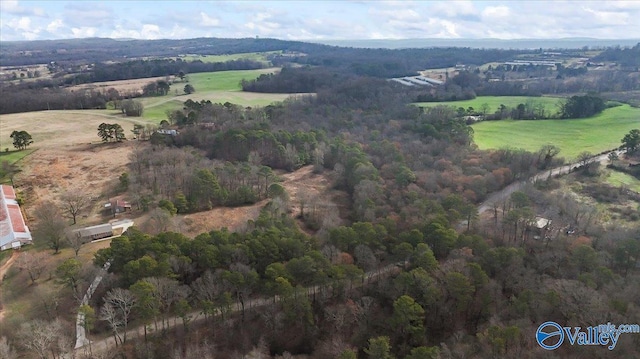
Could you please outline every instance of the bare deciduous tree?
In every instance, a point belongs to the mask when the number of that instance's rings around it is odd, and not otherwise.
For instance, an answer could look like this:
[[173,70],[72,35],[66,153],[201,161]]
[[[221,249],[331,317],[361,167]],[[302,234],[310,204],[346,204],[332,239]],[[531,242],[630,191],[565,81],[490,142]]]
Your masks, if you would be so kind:
[[182,288],[176,280],[162,277],[150,277],[143,280],[150,283],[156,288],[155,294],[159,304],[163,329],[165,328],[165,318],[170,308],[174,303],[183,298],[180,292]]
[[56,353],[58,348],[56,344],[63,330],[62,327],[62,323],[57,319],[51,322],[48,322],[37,319],[22,324],[19,334],[23,345],[27,349],[34,352],[42,359],[47,359],[49,351],[50,352]]
[[155,230],[159,233],[168,231],[168,230],[172,223],[170,214],[165,210],[161,208],[156,208],[151,212],[150,217],[150,223]]
[[124,325],[120,317],[119,317],[116,309],[113,305],[109,303],[105,303],[100,310],[100,319],[108,322],[112,330],[114,336],[114,340],[117,347],[119,340],[122,344],[122,339],[120,336],[119,329]]
[[15,359],[19,358],[17,353],[14,349],[9,343],[6,337],[2,336],[4,337],[0,337],[0,358],[7,359]]
[[64,231],[66,226],[63,220],[59,209],[53,202],[47,201],[40,204],[34,211],[34,215],[37,220],[37,224],[34,230],[34,236],[37,240],[46,241],[49,243],[49,247],[57,253],[62,245],[62,240],[64,236]]
[[[136,301],[135,297],[128,289],[116,288],[108,292],[103,299],[105,303],[104,308],[109,308],[105,310],[108,318],[114,318],[113,322],[118,321],[123,327],[123,332],[122,343],[126,343],[127,337],[127,329],[131,315],[131,311]],[[107,320],[111,323],[111,321]]]
[[65,237],[67,242],[74,251],[76,258],[78,255],[79,251],[81,247],[85,242],[80,233],[81,232],[76,232],[69,229],[68,228],[65,232]]
[[87,194],[79,190],[72,190],[67,192],[63,195],[61,199],[63,203],[63,208],[66,213],[73,219],[73,224],[76,224],[77,216],[84,211],[89,203],[88,196]]
[[46,262],[45,260],[46,254],[42,252],[35,253],[29,252],[25,252],[18,258],[17,263],[18,268],[22,270],[26,270],[33,284],[41,275],[44,271],[46,267]]

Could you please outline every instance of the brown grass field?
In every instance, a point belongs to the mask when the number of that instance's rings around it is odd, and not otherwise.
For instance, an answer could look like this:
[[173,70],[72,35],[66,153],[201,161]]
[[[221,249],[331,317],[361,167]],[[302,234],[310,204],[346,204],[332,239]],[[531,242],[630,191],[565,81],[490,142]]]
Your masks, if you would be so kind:
[[111,88],[113,88],[122,93],[138,92],[142,94],[142,88],[149,83],[161,80],[165,80],[168,78],[173,81],[173,76],[161,76],[159,77],[155,77],[138,79],[110,81],[90,83],[71,86],[67,88],[68,90],[91,89],[98,90],[103,92]]
[[[119,123],[128,134],[133,127],[131,120],[98,115],[80,111],[43,111],[36,112],[6,115],[0,116],[0,147],[7,147],[11,145],[9,135],[14,130],[25,130],[32,135],[34,142],[31,147],[37,150],[20,161],[21,172],[14,179],[17,190],[22,194],[26,201],[24,208],[28,218],[37,203],[47,200],[57,200],[63,192],[70,190],[79,190],[96,199],[104,199],[110,184],[116,181],[118,176],[125,171],[129,152],[134,142],[103,144],[97,134],[97,127],[102,122]],[[90,222],[101,218],[88,216],[79,220],[82,222]]]

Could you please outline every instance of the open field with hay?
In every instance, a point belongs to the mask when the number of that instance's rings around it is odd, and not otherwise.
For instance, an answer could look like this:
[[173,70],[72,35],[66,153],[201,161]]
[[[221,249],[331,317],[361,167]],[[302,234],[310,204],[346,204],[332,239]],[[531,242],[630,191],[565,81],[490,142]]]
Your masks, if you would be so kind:
[[67,88],[70,90],[89,89],[98,90],[102,92],[106,91],[111,88],[113,88],[122,93],[142,93],[142,88],[149,83],[161,80],[173,79],[173,76],[161,76],[159,77],[144,78],[138,79],[122,80],[98,82],[75,85]]
[[640,109],[633,108],[628,105],[624,105],[607,109],[600,114],[590,118],[580,119],[546,120],[519,120],[485,121],[474,124],[474,140],[480,149],[494,149],[507,147],[520,148],[531,151],[537,151],[542,145],[551,144],[558,146],[561,150],[560,155],[568,159],[575,159],[579,153],[586,151],[597,153],[620,146],[622,137],[632,129],[640,127]]
[[[61,194],[68,190],[82,191],[97,200],[107,198],[113,184],[121,173],[126,171],[129,153],[136,142],[113,143],[103,144],[97,134],[97,126],[103,122],[120,124],[128,137],[135,121],[126,118],[110,117],[88,111],[42,111],[36,112],[2,115],[0,119],[0,135],[3,143],[9,140],[9,134],[14,130],[25,130],[32,135],[34,142],[28,149],[33,152],[21,160],[19,166],[22,171],[13,178],[17,189],[25,195],[25,213],[29,216],[36,203],[47,200],[57,200]],[[79,220],[81,222],[90,222],[101,219],[95,213]]]

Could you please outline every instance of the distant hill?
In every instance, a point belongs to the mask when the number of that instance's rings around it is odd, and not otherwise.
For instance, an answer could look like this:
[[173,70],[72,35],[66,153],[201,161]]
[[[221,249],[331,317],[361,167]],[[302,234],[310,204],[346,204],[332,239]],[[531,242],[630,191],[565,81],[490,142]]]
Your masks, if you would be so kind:
[[[182,54],[223,54],[285,50],[294,45],[303,44],[299,42],[265,39],[246,38],[242,39],[204,38],[177,40],[130,40],[102,38],[86,38],[84,39],[47,40],[30,41],[4,42],[0,48],[0,65],[5,66],[25,65],[47,63],[51,61],[64,62],[93,62],[121,60],[132,58],[160,56],[176,56]],[[324,47],[325,45],[313,44],[317,47]]]
[[172,57],[183,54],[195,54],[210,55],[276,51],[284,51],[281,56],[274,55],[270,59],[274,65],[279,66],[289,63],[296,63],[301,65],[322,66],[361,75],[387,78],[414,75],[420,70],[453,66],[461,62],[472,65],[480,65],[488,62],[505,61],[522,52],[517,50],[482,49],[458,47],[454,46],[433,48],[393,49],[374,49],[332,46],[315,43],[256,38],[231,39],[217,38],[202,38],[178,40],[118,40],[103,38],[88,38],[65,40],[47,40],[23,42],[4,42],[0,50],[0,66],[20,66],[38,64],[47,64],[53,61],[63,64],[77,65],[111,61],[122,62],[133,58]]
[[373,40],[309,40],[309,42],[313,42],[330,45],[347,47],[396,49],[409,48],[450,47],[489,48],[510,49],[537,49],[541,48],[546,49],[579,49],[586,46],[590,48],[601,48],[617,46],[630,47],[636,45],[640,39],[606,39],[584,38],[544,39],[516,39],[512,40],[490,39],[427,39],[399,39],[395,40],[391,39]]

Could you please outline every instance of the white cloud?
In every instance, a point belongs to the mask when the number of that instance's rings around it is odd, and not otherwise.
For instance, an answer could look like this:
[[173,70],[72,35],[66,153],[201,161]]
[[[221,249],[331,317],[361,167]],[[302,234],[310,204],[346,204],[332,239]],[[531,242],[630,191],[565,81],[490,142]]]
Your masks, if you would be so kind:
[[418,12],[412,9],[390,9],[386,10],[374,9],[370,9],[370,14],[378,16],[386,20],[412,21],[418,20],[422,17]]
[[42,17],[46,15],[44,10],[39,7],[32,7],[34,6],[25,7],[21,6],[17,0],[0,0],[0,13],[4,14],[21,15],[26,15]]
[[140,38],[140,34],[138,31],[131,29],[126,29],[124,28],[120,25],[116,25],[115,29],[110,33],[109,37],[114,38]]
[[23,17],[19,18],[15,18],[9,21],[8,24],[9,27],[15,30],[27,31],[31,31],[31,19],[28,17]]
[[598,25],[624,25],[628,23],[629,18],[629,14],[625,13],[606,11],[600,11],[591,9],[587,7],[588,8],[584,8],[585,11],[593,16]]
[[33,8],[32,11],[33,15],[37,16],[42,17],[46,16],[44,9],[37,7],[35,8]]
[[220,20],[217,18],[213,18],[203,12],[200,12],[200,19],[201,17],[200,25],[206,27],[216,27],[220,26]]
[[275,18],[271,12],[261,12],[253,15],[253,21],[250,21],[244,24],[245,28],[250,30],[254,33],[250,36],[258,35],[259,36],[278,37],[278,34],[283,34],[283,30],[288,32],[289,28],[285,28],[281,22],[287,20],[286,16],[280,17],[275,17],[279,20],[271,20]]
[[94,37],[97,31],[98,30],[94,27],[83,27],[77,28],[79,27],[73,27],[72,29],[71,27],[72,36],[75,38],[79,38]]
[[[70,2],[64,9],[64,22],[78,28],[89,27],[94,27],[113,26],[115,15],[112,8],[107,7],[102,4],[95,4],[80,2]],[[120,18],[127,18],[126,14],[121,14]]]
[[144,24],[140,33],[141,37],[144,39],[158,39],[162,37],[161,31],[159,26],[154,24]]
[[177,39],[181,39],[188,38],[191,33],[189,29],[180,26],[176,24],[172,28],[170,34],[169,32],[168,38]]
[[378,38],[474,38],[493,37],[509,39],[517,38],[597,37],[619,39],[640,38],[640,27],[636,23],[640,16],[640,1],[577,1],[573,0],[541,1],[479,1],[467,0],[451,1],[441,0],[419,1],[345,1],[340,3],[333,1],[200,1],[163,1],[152,4],[142,1],[81,1],[61,0],[55,3],[44,0],[0,0],[0,37],[2,41],[92,36],[150,39],[165,38],[185,38],[205,36],[230,37],[249,37],[256,36],[289,39],[355,39]]
[[503,18],[509,17],[511,13],[509,7],[501,5],[502,6],[489,6],[485,8],[482,12],[482,15],[483,19],[492,20],[492,19]]
[[452,17],[474,15],[478,13],[478,11],[472,1],[441,1],[433,3],[430,9],[431,15],[435,15],[448,17]]
[[14,13],[20,11],[21,9],[19,5],[17,0],[4,0],[0,1],[0,10],[3,12],[10,13]]
[[54,20],[48,24],[46,28],[48,32],[52,33],[56,33],[58,29],[59,29],[65,26],[62,20],[60,19],[56,19]]

